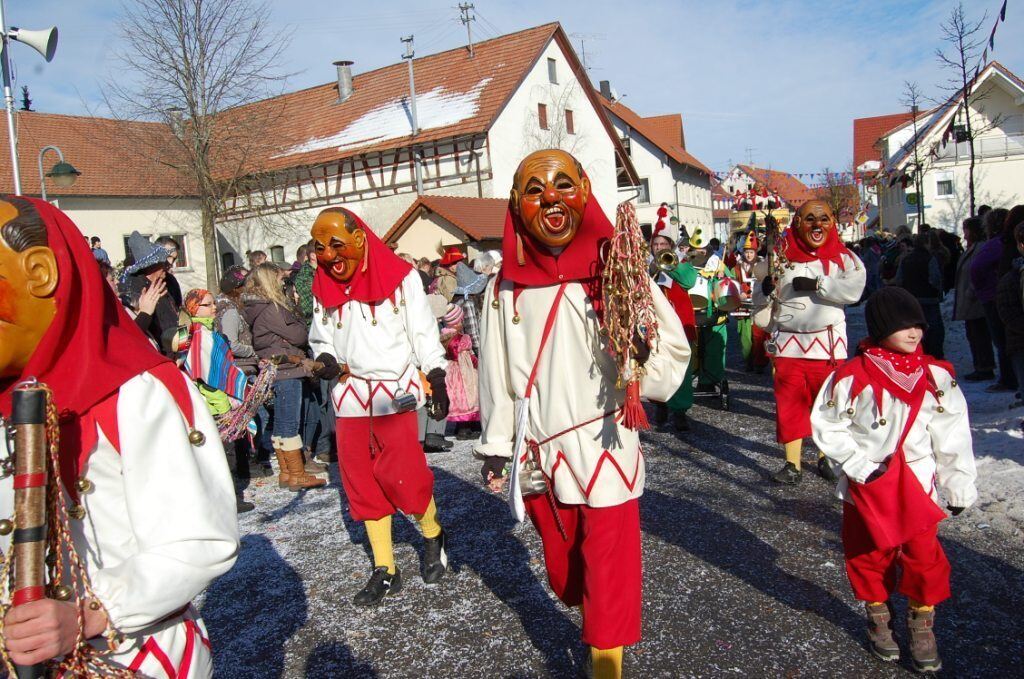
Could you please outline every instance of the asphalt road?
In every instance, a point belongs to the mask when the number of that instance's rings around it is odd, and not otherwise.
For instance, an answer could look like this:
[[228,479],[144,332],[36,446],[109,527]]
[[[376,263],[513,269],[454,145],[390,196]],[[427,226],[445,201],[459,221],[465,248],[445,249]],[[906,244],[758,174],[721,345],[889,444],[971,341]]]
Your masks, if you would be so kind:
[[[295,495],[267,484],[246,491],[259,506],[241,518],[244,545],[237,565],[209,589],[200,605],[214,645],[216,677],[585,677],[576,612],[563,607],[547,589],[537,536],[530,525],[515,526],[503,501],[483,490],[466,442],[450,453],[429,456],[441,518],[451,537],[452,573],[438,586],[423,586],[417,570],[420,539],[412,522],[396,519],[396,557],[406,577],[405,591],[374,609],[357,608],[350,601],[371,570],[364,529],[348,519],[335,468],[329,488]],[[826,482],[808,473],[799,487],[777,487],[767,477],[779,467],[769,377],[731,372],[732,410],[724,413],[709,401],[691,410],[692,431],[687,434],[651,433],[644,436],[648,468],[647,489],[641,501],[645,577],[643,641],[626,652],[625,671],[629,677],[808,676],[883,677],[911,675],[909,660],[885,666],[867,653],[862,613],[846,582],[839,539],[840,506]],[[970,510],[944,523],[940,534],[953,567],[953,599],[939,607],[936,628],[947,677],[1007,677],[1024,675],[1024,547],[1019,538],[981,528]],[[904,601],[898,596],[897,630],[905,649]]]

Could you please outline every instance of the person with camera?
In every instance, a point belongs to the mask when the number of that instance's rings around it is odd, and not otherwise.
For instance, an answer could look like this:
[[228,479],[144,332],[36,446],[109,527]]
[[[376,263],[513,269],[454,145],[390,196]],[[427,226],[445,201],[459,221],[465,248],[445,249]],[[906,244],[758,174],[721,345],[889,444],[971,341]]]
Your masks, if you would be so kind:
[[331,396],[336,415],[339,466],[352,520],[364,522],[374,558],[374,569],[365,587],[353,598],[356,605],[372,605],[402,590],[402,575],[395,563],[392,544],[392,516],[397,509],[415,517],[425,538],[420,573],[426,584],[438,583],[447,571],[446,535],[439,522],[433,494],[433,476],[418,440],[417,409],[427,402],[419,374],[422,370],[431,389],[431,418],[445,420],[449,405],[445,382],[447,359],[441,344],[437,322],[426,300],[420,276],[409,264],[397,256],[351,210],[330,207],[320,212],[311,229],[318,264],[313,283],[314,309],[309,341],[319,367],[315,374],[323,379],[340,379]]

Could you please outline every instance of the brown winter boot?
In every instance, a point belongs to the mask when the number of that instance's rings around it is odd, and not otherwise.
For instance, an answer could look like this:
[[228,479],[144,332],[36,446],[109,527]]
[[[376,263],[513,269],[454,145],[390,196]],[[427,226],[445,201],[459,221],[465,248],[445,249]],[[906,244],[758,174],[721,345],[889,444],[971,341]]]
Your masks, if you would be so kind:
[[301,449],[281,451],[280,455],[283,456],[290,476],[288,488],[293,491],[297,491],[301,489],[322,487],[326,485],[327,480],[310,475],[304,470],[304,463]]
[[289,488],[291,484],[291,476],[288,470],[283,451],[279,449],[275,449],[275,455],[278,463],[279,471],[279,488]]
[[910,645],[913,664],[915,670],[921,673],[931,673],[938,672],[942,667],[933,630],[935,615],[935,608],[919,609],[911,606],[908,611],[908,626],[910,634]]
[[311,453],[307,450],[303,448],[302,453],[304,460],[304,470],[310,474],[315,474],[326,473],[328,469],[328,465],[316,461]]
[[892,620],[892,612],[889,602],[875,603],[865,602],[865,609],[867,614],[869,647],[873,655],[885,662],[894,662],[899,660],[900,650],[893,636],[891,620]]

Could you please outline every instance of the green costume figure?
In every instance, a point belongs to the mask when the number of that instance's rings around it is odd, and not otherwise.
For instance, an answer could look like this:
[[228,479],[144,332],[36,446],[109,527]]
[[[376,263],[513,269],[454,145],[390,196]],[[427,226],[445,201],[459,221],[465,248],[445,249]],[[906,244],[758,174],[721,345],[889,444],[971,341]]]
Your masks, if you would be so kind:
[[725,269],[719,257],[710,251],[699,228],[689,240],[690,249],[687,259],[666,274],[690,293],[697,324],[697,343],[681,386],[666,404],[676,420],[678,428],[685,431],[689,428],[678,414],[687,412],[692,406],[694,398],[694,377],[697,377],[697,391],[710,392],[723,383],[725,375],[725,358],[728,314],[722,312],[716,307],[711,293],[715,281],[723,276],[732,277],[731,273]]
[[768,274],[767,260],[758,256],[759,242],[753,230],[746,235],[739,257],[734,267],[729,273],[739,284],[742,307],[732,314],[736,319],[739,338],[746,371],[756,370],[761,373],[768,364],[768,359],[764,347],[768,334],[753,323],[754,311],[765,304],[766,300],[761,292],[761,283]]

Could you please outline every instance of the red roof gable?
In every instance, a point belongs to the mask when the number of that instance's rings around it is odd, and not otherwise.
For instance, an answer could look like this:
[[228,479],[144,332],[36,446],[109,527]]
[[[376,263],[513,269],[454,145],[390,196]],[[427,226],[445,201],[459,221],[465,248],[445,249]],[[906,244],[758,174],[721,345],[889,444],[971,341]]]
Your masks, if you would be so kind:
[[853,124],[853,168],[859,168],[864,162],[881,159],[881,152],[875,148],[876,142],[888,132],[910,120],[913,115],[909,112],[900,113],[873,117],[854,119]]
[[817,197],[813,191],[793,176],[784,172],[741,164],[736,167],[753,179],[775,193],[793,208],[797,208],[804,203]]
[[434,213],[465,233],[471,240],[478,241],[486,239],[502,239],[505,219],[508,204],[508,199],[500,199],[431,195],[422,195],[417,197],[409,207],[388,231],[383,240],[388,243],[402,235],[421,210]]
[[[682,118],[677,114],[670,116],[656,116],[652,119],[639,116],[631,109],[619,102],[613,102],[598,94],[598,99],[605,108],[625,122],[629,127],[647,139],[676,162],[690,166],[712,177],[713,172],[700,161],[681,146],[682,138]],[[669,118],[675,118],[678,123],[668,121]]]

